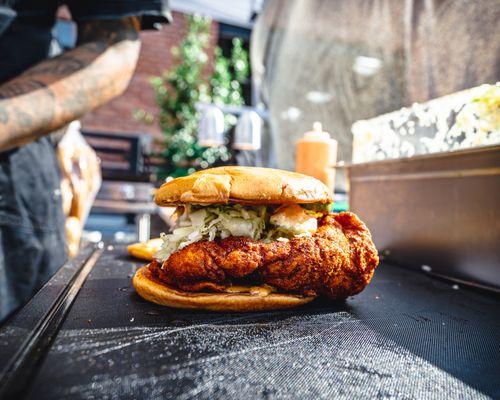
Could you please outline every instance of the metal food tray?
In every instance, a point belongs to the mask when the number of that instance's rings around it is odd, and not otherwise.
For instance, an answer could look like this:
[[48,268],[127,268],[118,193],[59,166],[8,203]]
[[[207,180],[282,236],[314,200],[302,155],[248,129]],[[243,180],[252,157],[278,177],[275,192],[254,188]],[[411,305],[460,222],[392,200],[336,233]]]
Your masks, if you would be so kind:
[[350,188],[350,207],[369,227],[377,247],[388,260],[402,266],[419,269],[463,283],[500,291],[500,146],[487,146],[468,150],[419,156],[408,158],[351,165],[348,169]]

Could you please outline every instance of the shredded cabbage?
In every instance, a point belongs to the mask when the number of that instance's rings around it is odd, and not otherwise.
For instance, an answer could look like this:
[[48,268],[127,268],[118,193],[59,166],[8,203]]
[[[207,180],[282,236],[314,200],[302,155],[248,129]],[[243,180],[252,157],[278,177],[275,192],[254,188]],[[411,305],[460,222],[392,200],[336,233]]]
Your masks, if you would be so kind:
[[[304,224],[304,230],[296,224],[270,217],[276,212],[280,212],[272,207],[260,206],[245,206],[232,204],[234,205],[212,205],[208,206],[186,205],[177,222],[176,228],[169,234],[160,234],[163,241],[162,248],[156,253],[155,258],[165,260],[174,252],[192,243],[202,240],[214,241],[217,237],[223,239],[231,236],[242,236],[267,242],[279,239],[288,239],[295,236],[310,235],[316,227],[311,228],[311,224]],[[303,210],[304,214],[311,214],[311,211]],[[316,222],[315,218],[311,216],[312,219]]]
[[257,239],[261,239],[266,223],[266,206],[250,207],[246,207],[239,205],[223,206],[225,205],[218,205],[216,206],[185,206],[184,212],[179,218],[177,228],[170,234],[162,234],[163,243],[162,247],[155,257],[162,260],[166,259],[175,251],[195,242],[202,240],[213,240],[218,237],[223,239],[232,236],[243,236]]

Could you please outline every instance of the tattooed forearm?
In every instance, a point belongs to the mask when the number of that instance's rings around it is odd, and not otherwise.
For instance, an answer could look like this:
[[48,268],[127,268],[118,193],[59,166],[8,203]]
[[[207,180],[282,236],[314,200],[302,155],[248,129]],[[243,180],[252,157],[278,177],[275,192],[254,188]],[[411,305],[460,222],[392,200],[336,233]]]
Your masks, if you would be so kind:
[[16,147],[50,132],[81,116],[123,92],[128,84],[137,60],[139,50],[138,31],[138,20],[132,17],[117,21],[96,21],[87,23],[79,27],[79,44],[77,48],[58,57],[41,62],[14,79],[0,86],[0,152]]

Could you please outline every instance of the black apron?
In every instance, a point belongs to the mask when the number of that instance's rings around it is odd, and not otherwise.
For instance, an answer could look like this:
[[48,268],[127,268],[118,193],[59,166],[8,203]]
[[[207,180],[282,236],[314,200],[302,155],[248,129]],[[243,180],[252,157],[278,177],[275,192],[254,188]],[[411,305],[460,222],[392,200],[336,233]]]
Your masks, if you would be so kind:
[[[0,321],[30,298],[57,270],[67,259],[64,225],[65,219],[62,210],[59,173],[58,165],[54,150],[54,145],[49,137],[42,138],[14,150],[0,153]],[[0,83],[7,81],[43,59],[47,58],[52,38],[51,31],[54,21],[56,3],[50,4],[40,17],[24,9],[34,2],[15,1],[10,10],[5,8],[0,11],[0,27],[4,30],[0,34]]]
[[0,154],[0,319],[25,302],[50,278],[65,261],[67,257],[64,224],[65,219],[62,209],[58,163],[55,156],[54,147],[49,137],[45,137],[9,152]]

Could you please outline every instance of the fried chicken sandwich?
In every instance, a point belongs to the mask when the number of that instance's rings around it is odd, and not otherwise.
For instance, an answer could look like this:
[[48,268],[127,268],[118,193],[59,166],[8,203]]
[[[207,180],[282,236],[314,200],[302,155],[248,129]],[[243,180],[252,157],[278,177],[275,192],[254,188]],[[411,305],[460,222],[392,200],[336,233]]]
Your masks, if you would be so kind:
[[177,225],[170,234],[162,235],[163,244],[151,263],[137,271],[133,279],[135,290],[145,299],[165,306],[222,311],[259,311],[295,307],[309,302],[321,295],[333,299],[344,299],[363,290],[370,281],[378,262],[378,255],[369,231],[356,215],[350,212],[334,213],[329,212],[332,200],[329,190],[323,183],[311,177],[296,173],[274,169],[232,166],[208,169],[165,183],[158,190],[154,201],[161,206],[177,206]]

